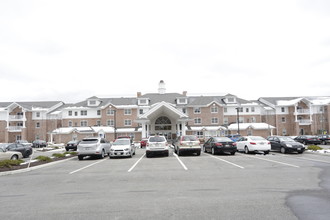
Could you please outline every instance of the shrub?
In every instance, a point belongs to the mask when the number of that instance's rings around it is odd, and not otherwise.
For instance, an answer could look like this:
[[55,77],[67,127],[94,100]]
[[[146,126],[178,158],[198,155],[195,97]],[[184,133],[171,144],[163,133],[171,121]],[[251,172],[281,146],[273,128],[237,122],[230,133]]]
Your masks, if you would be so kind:
[[65,153],[54,153],[52,156],[56,158],[62,158],[66,156]]
[[35,158],[39,161],[50,162],[53,160],[49,157],[45,156],[39,156]]
[[316,150],[320,150],[324,149],[320,147],[315,145],[310,145],[310,147],[309,145],[307,149],[309,150],[318,151]]
[[13,166],[17,166],[24,162],[23,160],[2,160],[4,161],[0,161],[0,168],[7,167],[7,168],[11,168]]
[[65,152],[65,154],[76,155],[77,155],[77,152],[73,151],[68,151],[70,152]]

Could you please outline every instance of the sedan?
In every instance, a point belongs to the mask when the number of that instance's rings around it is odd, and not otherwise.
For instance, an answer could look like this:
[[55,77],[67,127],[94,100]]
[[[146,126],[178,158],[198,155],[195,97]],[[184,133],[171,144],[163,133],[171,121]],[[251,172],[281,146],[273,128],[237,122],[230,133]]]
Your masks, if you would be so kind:
[[220,153],[229,153],[234,156],[237,150],[236,143],[229,138],[227,137],[211,137],[204,143],[203,148],[204,152],[210,152],[214,155]]
[[65,147],[66,151],[72,150],[76,151],[77,149],[77,147],[79,143],[79,141],[75,140],[71,141],[69,141],[66,145]]
[[264,154],[268,154],[269,153],[271,149],[271,145],[269,141],[264,138],[260,136],[243,136],[236,142],[238,151],[243,151],[247,154],[251,152],[258,152],[262,151]]
[[33,150],[31,146],[27,146],[20,144],[12,143],[8,143],[10,144],[1,144],[0,147],[6,150],[7,151],[16,151],[20,152],[23,156],[25,158],[29,157],[32,154]]
[[123,139],[116,139],[113,143],[110,149],[110,153],[109,156],[110,158],[115,157],[133,157],[131,156],[135,155],[135,145],[131,143],[131,140],[126,138],[121,138]]
[[292,138],[283,136],[271,136],[266,139],[269,140],[271,144],[271,149],[277,151],[279,151],[284,154],[284,153],[293,152],[303,153],[305,149],[305,146],[302,144],[293,140]]
[[4,149],[0,147],[0,160],[17,160],[23,158],[23,156],[20,152],[12,151],[7,151]]
[[330,144],[330,135],[319,135],[318,137],[323,145]]
[[43,140],[36,140],[32,142],[32,147],[37,147],[38,148],[43,147],[47,147],[47,142]]
[[298,142],[302,143],[306,145],[311,144],[318,145],[316,144],[321,144],[321,140],[316,136],[308,135],[303,135],[301,136],[297,136],[294,140]]

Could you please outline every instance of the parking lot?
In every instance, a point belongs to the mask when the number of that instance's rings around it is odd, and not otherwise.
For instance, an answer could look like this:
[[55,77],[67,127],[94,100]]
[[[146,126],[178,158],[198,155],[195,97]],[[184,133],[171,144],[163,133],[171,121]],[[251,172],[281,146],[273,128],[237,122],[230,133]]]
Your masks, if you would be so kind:
[[[79,162],[77,158],[28,172],[0,177],[4,187],[1,188],[1,218],[6,219],[73,219],[232,219],[328,219],[330,215],[330,203],[328,183],[330,175],[330,156],[312,153],[296,154],[282,154],[273,152],[268,155],[243,154],[238,152],[235,156],[227,155],[214,155],[203,153],[199,156],[188,155],[179,157],[171,151],[170,157],[159,157],[145,158],[145,149],[138,149],[134,158],[102,159],[86,159]],[[14,203],[21,209],[18,213]]]

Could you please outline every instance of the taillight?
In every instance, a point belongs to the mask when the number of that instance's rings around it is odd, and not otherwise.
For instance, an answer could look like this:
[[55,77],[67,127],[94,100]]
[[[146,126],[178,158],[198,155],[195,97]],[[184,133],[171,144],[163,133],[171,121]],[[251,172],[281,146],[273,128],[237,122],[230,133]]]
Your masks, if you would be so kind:
[[256,143],[254,142],[250,142],[251,145],[256,145]]
[[216,146],[222,146],[222,144],[220,143],[215,143]]
[[236,146],[237,144],[236,143],[232,143],[232,146]]

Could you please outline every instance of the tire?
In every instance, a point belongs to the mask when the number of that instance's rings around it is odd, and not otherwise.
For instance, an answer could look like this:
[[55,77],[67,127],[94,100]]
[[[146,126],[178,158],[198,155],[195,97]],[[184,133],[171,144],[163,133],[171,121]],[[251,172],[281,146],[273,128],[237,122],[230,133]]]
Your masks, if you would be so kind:
[[211,150],[212,155],[216,155],[215,149],[213,147]]
[[28,158],[31,154],[31,152],[29,151],[27,151],[24,156],[24,158]]
[[230,153],[232,154],[230,155],[235,155],[236,152],[234,151]]
[[302,143],[305,145],[307,145],[307,142],[305,141]]
[[177,149],[177,155],[180,156],[182,155],[182,152],[181,154],[180,149]]
[[249,150],[247,146],[245,146],[244,150],[245,154],[249,154]]
[[78,155],[78,160],[83,160],[84,156]]
[[281,147],[280,150],[281,153],[284,154],[286,153],[286,149],[283,147]]
[[150,156],[150,154],[148,153],[146,153],[146,157],[149,158]]
[[264,155],[270,154],[269,153],[269,151],[264,151]]
[[205,145],[204,147],[203,145],[203,150],[206,154],[207,152]]
[[105,157],[105,153],[103,148],[101,155],[100,154],[100,159],[103,159]]
[[18,160],[18,155],[15,154],[11,156],[13,157],[9,158],[12,160]]
[[202,151],[198,151],[196,154],[198,155],[196,156],[200,156],[201,152]]

